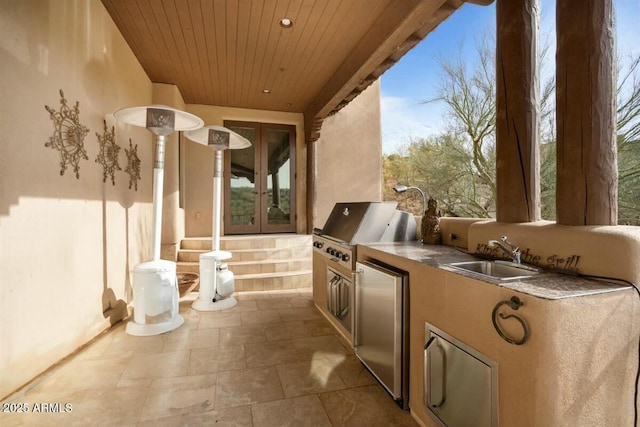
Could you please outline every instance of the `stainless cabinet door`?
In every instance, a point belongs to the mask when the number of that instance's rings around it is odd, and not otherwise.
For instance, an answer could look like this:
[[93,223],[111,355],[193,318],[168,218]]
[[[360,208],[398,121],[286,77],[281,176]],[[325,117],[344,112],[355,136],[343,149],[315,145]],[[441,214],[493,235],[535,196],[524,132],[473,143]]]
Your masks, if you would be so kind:
[[497,425],[496,414],[493,413],[492,390],[492,371],[491,367],[441,336],[432,331],[428,334],[425,349],[425,407],[438,419],[442,425],[449,427],[491,427]]
[[355,340],[354,346],[358,357],[380,381],[396,400],[402,397],[402,293],[403,280],[401,276],[393,275],[361,263],[357,263],[356,269],[357,273],[356,285]]

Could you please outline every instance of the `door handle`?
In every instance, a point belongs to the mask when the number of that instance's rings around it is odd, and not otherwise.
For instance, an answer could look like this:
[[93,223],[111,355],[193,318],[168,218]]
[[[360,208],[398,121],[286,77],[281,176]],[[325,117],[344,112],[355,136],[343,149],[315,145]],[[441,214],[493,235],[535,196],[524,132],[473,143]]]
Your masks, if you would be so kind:
[[353,288],[354,304],[351,311],[352,327],[352,339],[354,348],[358,347],[359,343],[359,321],[358,319],[360,307],[359,308],[360,300],[359,294],[360,282],[361,278],[364,272],[363,268],[358,268],[352,276],[353,284]]
[[340,291],[341,299],[340,312],[340,317],[343,318],[349,313],[349,308],[350,304],[349,297],[349,287],[343,278],[341,282]]
[[339,294],[340,286],[340,279],[339,279],[334,282],[333,287],[333,315],[336,316],[338,315],[338,308],[340,304],[340,292]]
[[[423,373],[424,377],[423,381],[424,405],[430,408],[437,408],[442,406],[446,399],[446,356],[442,347],[438,343],[435,336],[432,336],[427,342],[424,348],[424,362]],[[430,348],[435,342],[435,347],[439,350],[441,357],[441,379],[440,399],[436,404],[431,399],[433,394],[430,385],[433,377],[431,369],[431,365],[429,357],[430,352]]]
[[337,302],[335,315],[339,318],[341,317],[342,305],[342,294],[343,280],[339,280],[336,285],[336,296]]

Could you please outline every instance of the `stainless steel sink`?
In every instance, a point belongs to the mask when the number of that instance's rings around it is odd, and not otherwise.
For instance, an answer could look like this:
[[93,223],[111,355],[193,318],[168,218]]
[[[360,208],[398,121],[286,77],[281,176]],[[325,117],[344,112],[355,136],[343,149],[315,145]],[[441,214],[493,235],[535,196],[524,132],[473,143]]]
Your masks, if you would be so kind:
[[509,281],[525,279],[540,274],[540,271],[534,267],[503,261],[489,261],[484,260],[478,261],[463,262],[447,264],[450,267],[490,278],[502,281]]

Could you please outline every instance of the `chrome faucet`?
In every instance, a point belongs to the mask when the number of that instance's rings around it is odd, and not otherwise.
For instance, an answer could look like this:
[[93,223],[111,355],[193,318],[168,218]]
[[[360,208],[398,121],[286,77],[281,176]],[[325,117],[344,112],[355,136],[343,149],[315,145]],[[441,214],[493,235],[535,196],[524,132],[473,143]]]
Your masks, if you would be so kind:
[[521,253],[520,248],[508,241],[507,236],[502,236],[500,241],[496,240],[489,240],[488,246],[492,248],[498,247],[510,257],[514,263],[521,264]]

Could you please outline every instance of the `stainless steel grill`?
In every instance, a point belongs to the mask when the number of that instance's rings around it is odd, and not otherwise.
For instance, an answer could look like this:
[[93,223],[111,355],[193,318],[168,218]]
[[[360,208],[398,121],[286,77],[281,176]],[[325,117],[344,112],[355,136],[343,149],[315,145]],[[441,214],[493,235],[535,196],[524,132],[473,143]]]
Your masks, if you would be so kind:
[[386,241],[402,241],[415,240],[416,234],[416,221],[412,214],[397,210],[397,202],[350,202],[348,203],[337,203],[332,210],[323,228],[314,230],[313,242],[315,255],[326,257],[343,266],[353,271],[355,267],[356,253],[356,244],[371,243]]

